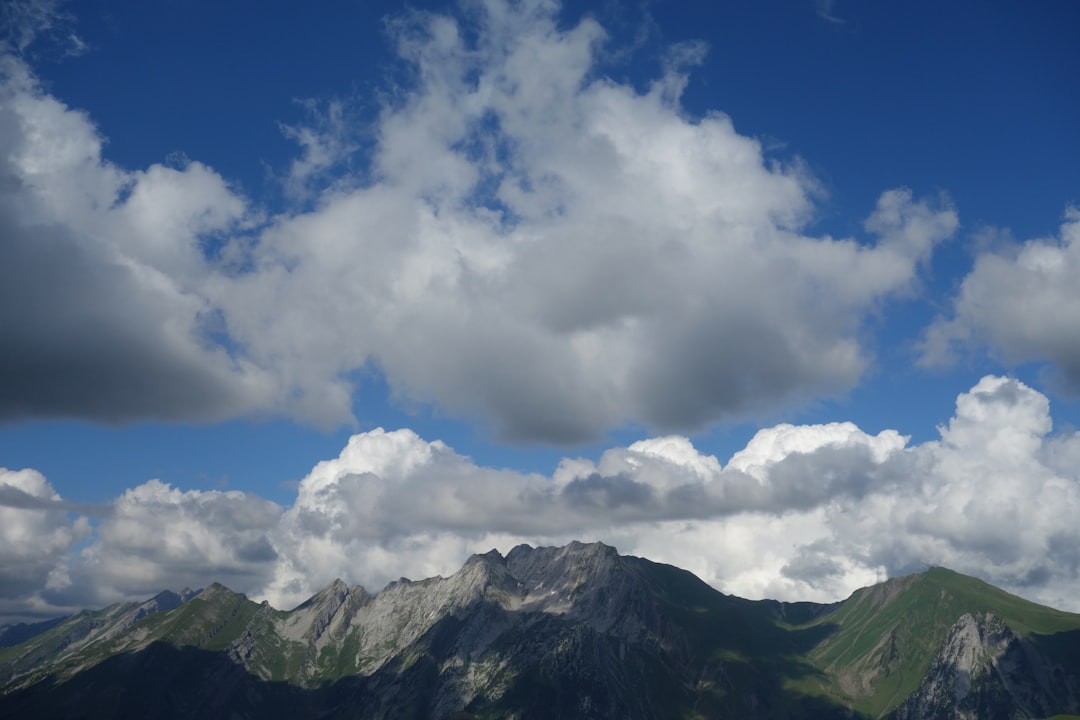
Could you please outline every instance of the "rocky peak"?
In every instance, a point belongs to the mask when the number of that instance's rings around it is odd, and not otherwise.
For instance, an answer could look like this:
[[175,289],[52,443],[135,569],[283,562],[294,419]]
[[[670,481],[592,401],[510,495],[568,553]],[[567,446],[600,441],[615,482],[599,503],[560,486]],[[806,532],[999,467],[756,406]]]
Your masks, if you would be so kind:
[[238,594],[219,583],[214,582],[192,598],[210,602]]
[[585,544],[575,541],[563,547],[551,547],[533,548],[527,545],[520,545],[512,549],[506,557],[505,564],[512,576],[532,589],[567,589],[576,587],[588,580],[603,581],[608,573],[619,563],[619,557],[615,548],[599,543]]
[[350,588],[344,581],[338,578],[289,613],[281,625],[281,631],[286,637],[321,647],[332,636],[341,636],[347,631],[359,609],[372,599],[362,587]]
[[[1036,606],[968,578],[937,569],[861,591],[840,606],[791,605],[723,596],[685,571],[639,558],[621,557],[607,545],[575,543],[562,548],[518,546],[504,556],[496,551],[475,555],[453,576],[393,583],[375,596],[336,580],[291,612],[280,612],[215,584],[199,594],[200,602],[175,609],[159,622],[132,626],[108,644],[96,643],[100,630],[137,611],[137,603],[72,617],[6,654],[0,666],[0,717],[82,716],[86,706],[123,707],[134,715],[170,716],[178,697],[193,702],[180,716],[460,717],[579,718],[698,716],[754,719],[872,717],[895,720],[1040,718],[1080,710],[1080,617]],[[860,695],[849,680],[869,673],[879,680]],[[820,685],[809,696],[793,686],[810,672]],[[161,594],[142,605],[161,608],[186,594]],[[181,676],[195,683],[189,688],[173,685]]]
[[339,577],[296,608],[294,610],[306,610],[313,607],[323,608],[331,606],[335,609],[343,602],[349,591],[348,585],[342,580]]
[[464,565],[466,567],[472,564],[493,564],[505,567],[506,561],[500,552],[495,548],[485,553],[471,555],[466,561]]
[[1045,717],[1060,700],[1054,697],[1068,689],[1055,686],[1052,673],[1028,641],[993,613],[964,613],[949,630],[946,640],[919,688],[892,716],[895,720],[927,720],[940,717],[949,717],[964,720],[986,720]]

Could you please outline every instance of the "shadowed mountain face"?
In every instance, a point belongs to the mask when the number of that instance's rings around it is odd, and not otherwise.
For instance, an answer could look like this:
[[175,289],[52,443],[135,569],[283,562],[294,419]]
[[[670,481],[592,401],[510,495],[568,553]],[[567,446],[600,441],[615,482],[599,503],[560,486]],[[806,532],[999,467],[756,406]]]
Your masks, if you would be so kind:
[[1080,710],[1080,617],[1027,603],[976,580],[938,569],[864,589],[838,605],[749,601],[719,593],[684,570],[618,554],[608,546],[573,543],[563,548],[517,547],[504,557],[495,551],[471,558],[453,577],[393,583],[375,595],[336,581],[293,611],[283,613],[214,584],[194,597],[169,598],[135,619],[135,605],[76,615],[0,653],[0,717],[15,717],[624,718],[1041,718]]

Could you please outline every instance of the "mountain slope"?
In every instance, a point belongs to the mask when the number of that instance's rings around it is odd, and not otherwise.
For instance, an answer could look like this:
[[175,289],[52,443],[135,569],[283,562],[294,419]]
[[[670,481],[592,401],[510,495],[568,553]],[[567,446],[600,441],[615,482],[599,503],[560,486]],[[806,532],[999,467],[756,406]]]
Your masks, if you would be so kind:
[[98,611],[82,611],[70,617],[36,624],[21,631],[29,633],[29,637],[20,643],[0,648],[0,688],[36,668],[59,662],[88,648],[123,634],[146,617],[178,608],[199,592],[186,589],[180,593],[164,591],[145,602],[119,603]]
[[453,577],[392,583],[376,595],[337,580],[291,612],[280,611],[215,584],[178,606],[54,655],[32,653],[48,632],[6,651],[23,660],[0,681],[0,716],[158,717],[557,718],[854,718],[1037,717],[1079,711],[1080,617],[1027,603],[979,581],[939,569],[866,588],[839,605],[745,600],[719,593],[685,570],[619,554],[605,545],[573,543],[563,548],[516,547],[504,557],[495,551],[471,557]]
[[[812,650],[810,658],[834,684],[831,688],[819,683],[818,690],[839,698],[873,718],[894,709],[920,686],[955,625],[966,615],[996,616],[1017,635],[1036,639],[1054,637],[1057,632],[1080,629],[1080,616],[1043,607],[1007,593],[980,580],[940,568],[932,568],[924,573],[897,578],[856,592],[826,619],[838,629]],[[1055,641],[1043,641],[1044,651],[1055,664],[1065,662],[1070,675],[1080,675],[1080,667],[1069,653],[1080,648],[1074,639],[1066,643],[1070,649],[1052,647]]]

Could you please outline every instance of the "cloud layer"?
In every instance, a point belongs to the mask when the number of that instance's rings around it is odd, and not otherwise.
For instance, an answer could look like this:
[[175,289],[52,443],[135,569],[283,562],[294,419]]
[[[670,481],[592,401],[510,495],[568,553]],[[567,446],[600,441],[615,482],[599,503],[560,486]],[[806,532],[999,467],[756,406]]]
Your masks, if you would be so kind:
[[[630,422],[665,432],[689,430],[728,418],[745,418],[853,387],[873,358],[860,339],[866,318],[913,284],[919,264],[958,227],[956,213],[946,201],[917,199],[905,190],[884,191],[865,224],[865,237],[836,239],[805,234],[820,188],[799,162],[781,164],[718,112],[690,118],[679,104],[688,71],[704,52],[697,44],[673,48],[667,67],[643,90],[601,76],[597,59],[608,38],[590,18],[564,28],[553,2],[477,4],[459,18],[415,12],[393,22],[391,32],[408,79],[388,93],[367,143],[340,102],[313,108],[313,125],[282,127],[302,148],[283,181],[293,209],[268,213],[202,162],[126,171],[102,157],[103,138],[90,119],[43,91],[25,62],[9,54],[0,66],[0,287],[0,327],[13,350],[0,358],[1,421],[32,417],[76,417],[116,422],[150,419],[209,421],[238,415],[281,414],[330,426],[351,419],[356,371],[379,368],[397,394],[488,425],[501,437],[519,441],[578,443]],[[342,162],[366,147],[364,162]]]
[[166,584],[198,585],[220,580],[281,607],[291,607],[337,577],[375,589],[402,575],[416,578],[453,572],[470,553],[520,544],[560,544],[573,539],[602,540],[630,553],[686,567],[722,590],[747,596],[832,601],[885,577],[942,565],[975,575],[1036,600],[1075,610],[1080,589],[1080,432],[1053,433],[1048,398],[1017,380],[989,375],[957,399],[956,412],[935,441],[914,445],[893,429],[870,436],[851,423],[766,427],[725,463],[701,453],[683,436],[661,436],[607,451],[596,461],[566,458],[550,477],[479,466],[439,441],[427,441],[409,430],[375,430],[353,436],[337,458],[318,463],[300,484],[293,505],[285,510],[250,493],[181,491],[154,480],[127,491],[99,514],[93,533],[85,516],[56,496],[43,477],[31,470],[0,473],[5,562],[3,607],[8,613],[52,610],[151,594]]

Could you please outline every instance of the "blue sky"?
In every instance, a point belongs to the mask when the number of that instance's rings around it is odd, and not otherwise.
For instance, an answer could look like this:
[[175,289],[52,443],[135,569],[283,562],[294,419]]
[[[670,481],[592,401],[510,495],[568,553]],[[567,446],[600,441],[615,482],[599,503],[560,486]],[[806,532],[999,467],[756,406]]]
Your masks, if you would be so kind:
[[[1068,510],[1080,510],[1080,438],[1080,295],[1070,280],[1080,263],[1080,95],[1073,90],[1080,11],[1071,3],[861,3],[802,0],[702,3],[396,3],[118,2],[23,0],[4,9],[0,292],[6,356],[0,393],[0,500],[9,531],[0,614],[21,617],[217,579],[284,605],[337,576],[375,588],[395,576],[451,572],[469,552],[582,537],[685,566],[730,593],[829,600],[888,575],[943,563],[1059,606],[1080,589],[1080,562]],[[1018,526],[1034,528],[1023,541],[1007,536]]]

